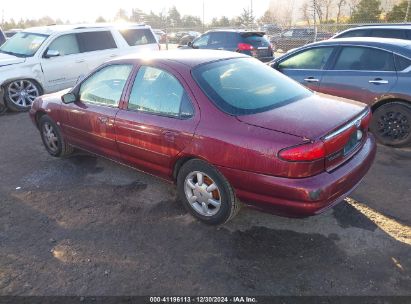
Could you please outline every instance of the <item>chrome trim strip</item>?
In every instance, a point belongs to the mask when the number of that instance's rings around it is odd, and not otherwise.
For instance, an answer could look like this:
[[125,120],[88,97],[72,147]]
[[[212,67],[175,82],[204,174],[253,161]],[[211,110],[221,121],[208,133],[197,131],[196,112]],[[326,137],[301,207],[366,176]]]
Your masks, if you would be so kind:
[[339,129],[331,133],[323,138],[324,140],[328,140],[342,133],[353,126],[354,125],[360,120],[361,120],[366,116],[369,114],[370,109],[367,109],[366,111],[362,113],[351,121]]

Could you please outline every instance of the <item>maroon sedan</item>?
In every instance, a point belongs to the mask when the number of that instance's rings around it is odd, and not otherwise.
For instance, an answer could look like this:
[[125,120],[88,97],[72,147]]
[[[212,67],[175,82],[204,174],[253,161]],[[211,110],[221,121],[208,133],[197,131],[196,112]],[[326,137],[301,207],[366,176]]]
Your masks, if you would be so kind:
[[131,57],[114,60],[101,66],[71,90],[43,96],[35,100],[29,115],[39,129],[45,147],[52,156],[64,157],[77,148],[103,156],[176,183],[182,202],[194,216],[208,224],[222,224],[234,216],[241,202],[261,210],[289,216],[307,216],[317,214],[342,200],[357,186],[369,169],[375,156],[376,146],[372,135],[367,131],[371,116],[369,108],[363,104],[347,100],[341,101],[316,94],[257,60],[241,54],[219,51],[160,52],[147,58]]

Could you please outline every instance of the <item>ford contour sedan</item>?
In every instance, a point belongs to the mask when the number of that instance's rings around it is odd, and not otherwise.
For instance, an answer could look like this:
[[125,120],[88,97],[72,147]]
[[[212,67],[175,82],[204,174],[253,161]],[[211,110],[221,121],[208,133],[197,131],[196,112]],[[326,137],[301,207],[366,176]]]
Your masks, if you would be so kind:
[[370,168],[376,153],[375,139],[368,131],[371,114],[369,107],[361,103],[318,95],[259,61],[245,55],[222,51],[201,50],[181,52],[162,52],[144,57],[124,57],[104,64],[70,90],[39,97],[33,103],[30,113],[31,118],[38,129],[46,149],[52,156],[65,157],[76,148],[97,154],[176,183],[181,201],[193,216],[208,224],[222,224],[235,216],[241,202],[258,209],[286,216],[301,217],[315,215],[343,200],[358,184]]

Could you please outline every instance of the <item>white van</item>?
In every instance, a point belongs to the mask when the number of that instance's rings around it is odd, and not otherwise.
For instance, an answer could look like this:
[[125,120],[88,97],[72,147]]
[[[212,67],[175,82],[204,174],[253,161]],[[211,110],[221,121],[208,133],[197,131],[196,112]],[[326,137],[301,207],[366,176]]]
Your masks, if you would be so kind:
[[17,33],[0,47],[0,112],[3,105],[13,111],[21,111],[28,110],[37,96],[71,87],[75,84],[78,78],[87,74],[92,70],[106,61],[118,56],[139,52],[160,51],[160,46],[150,26],[144,25],[124,24],[118,25],[96,24],[94,25],[57,25],[41,27],[29,28]]

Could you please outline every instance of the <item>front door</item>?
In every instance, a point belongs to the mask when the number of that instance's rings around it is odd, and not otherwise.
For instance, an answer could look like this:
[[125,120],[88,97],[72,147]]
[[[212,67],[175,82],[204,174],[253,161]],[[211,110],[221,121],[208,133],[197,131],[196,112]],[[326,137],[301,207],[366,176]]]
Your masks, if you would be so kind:
[[118,106],[122,96],[124,87],[133,67],[131,64],[114,64],[103,67],[85,80],[80,86],[78,96],[78,101],[67,106],[65,122],[63,129],[70,143],[74,145],[89,151],[95,153],[115,159],[119,158],[117,149],[114,123],[116,115],[119,109]]
[[[79,76],[87,73],[88,69],[87,64],[85,64],[84,54],[81,53],[76,34],[66,34],[56,38],[51,42],[41,60],[41,67],[42,67],[45,79],[45,88],[47,92],[53,92],[74,86]],[[56,52],[53,57],[48,56],[47,53]]]
[[135,78],[130,94],[127,105],[117,113],[115,122],[118,148],[125,162],[137,168],[166,178],[172,175],[172,167],[178,155],[192,140],[199,116],[195,103],[192,102],[194,96],[190,96],[182,78],[176,73],[164,67],[141,66]]
[[304,50],[298,53],[292,55],[279,62],[277,68],[280,71],[284,74],[313,90],[318,90],[322,78],[323,70],[327,64],[334,50],[334,47],[327,46],[329,47],[316,47]]

